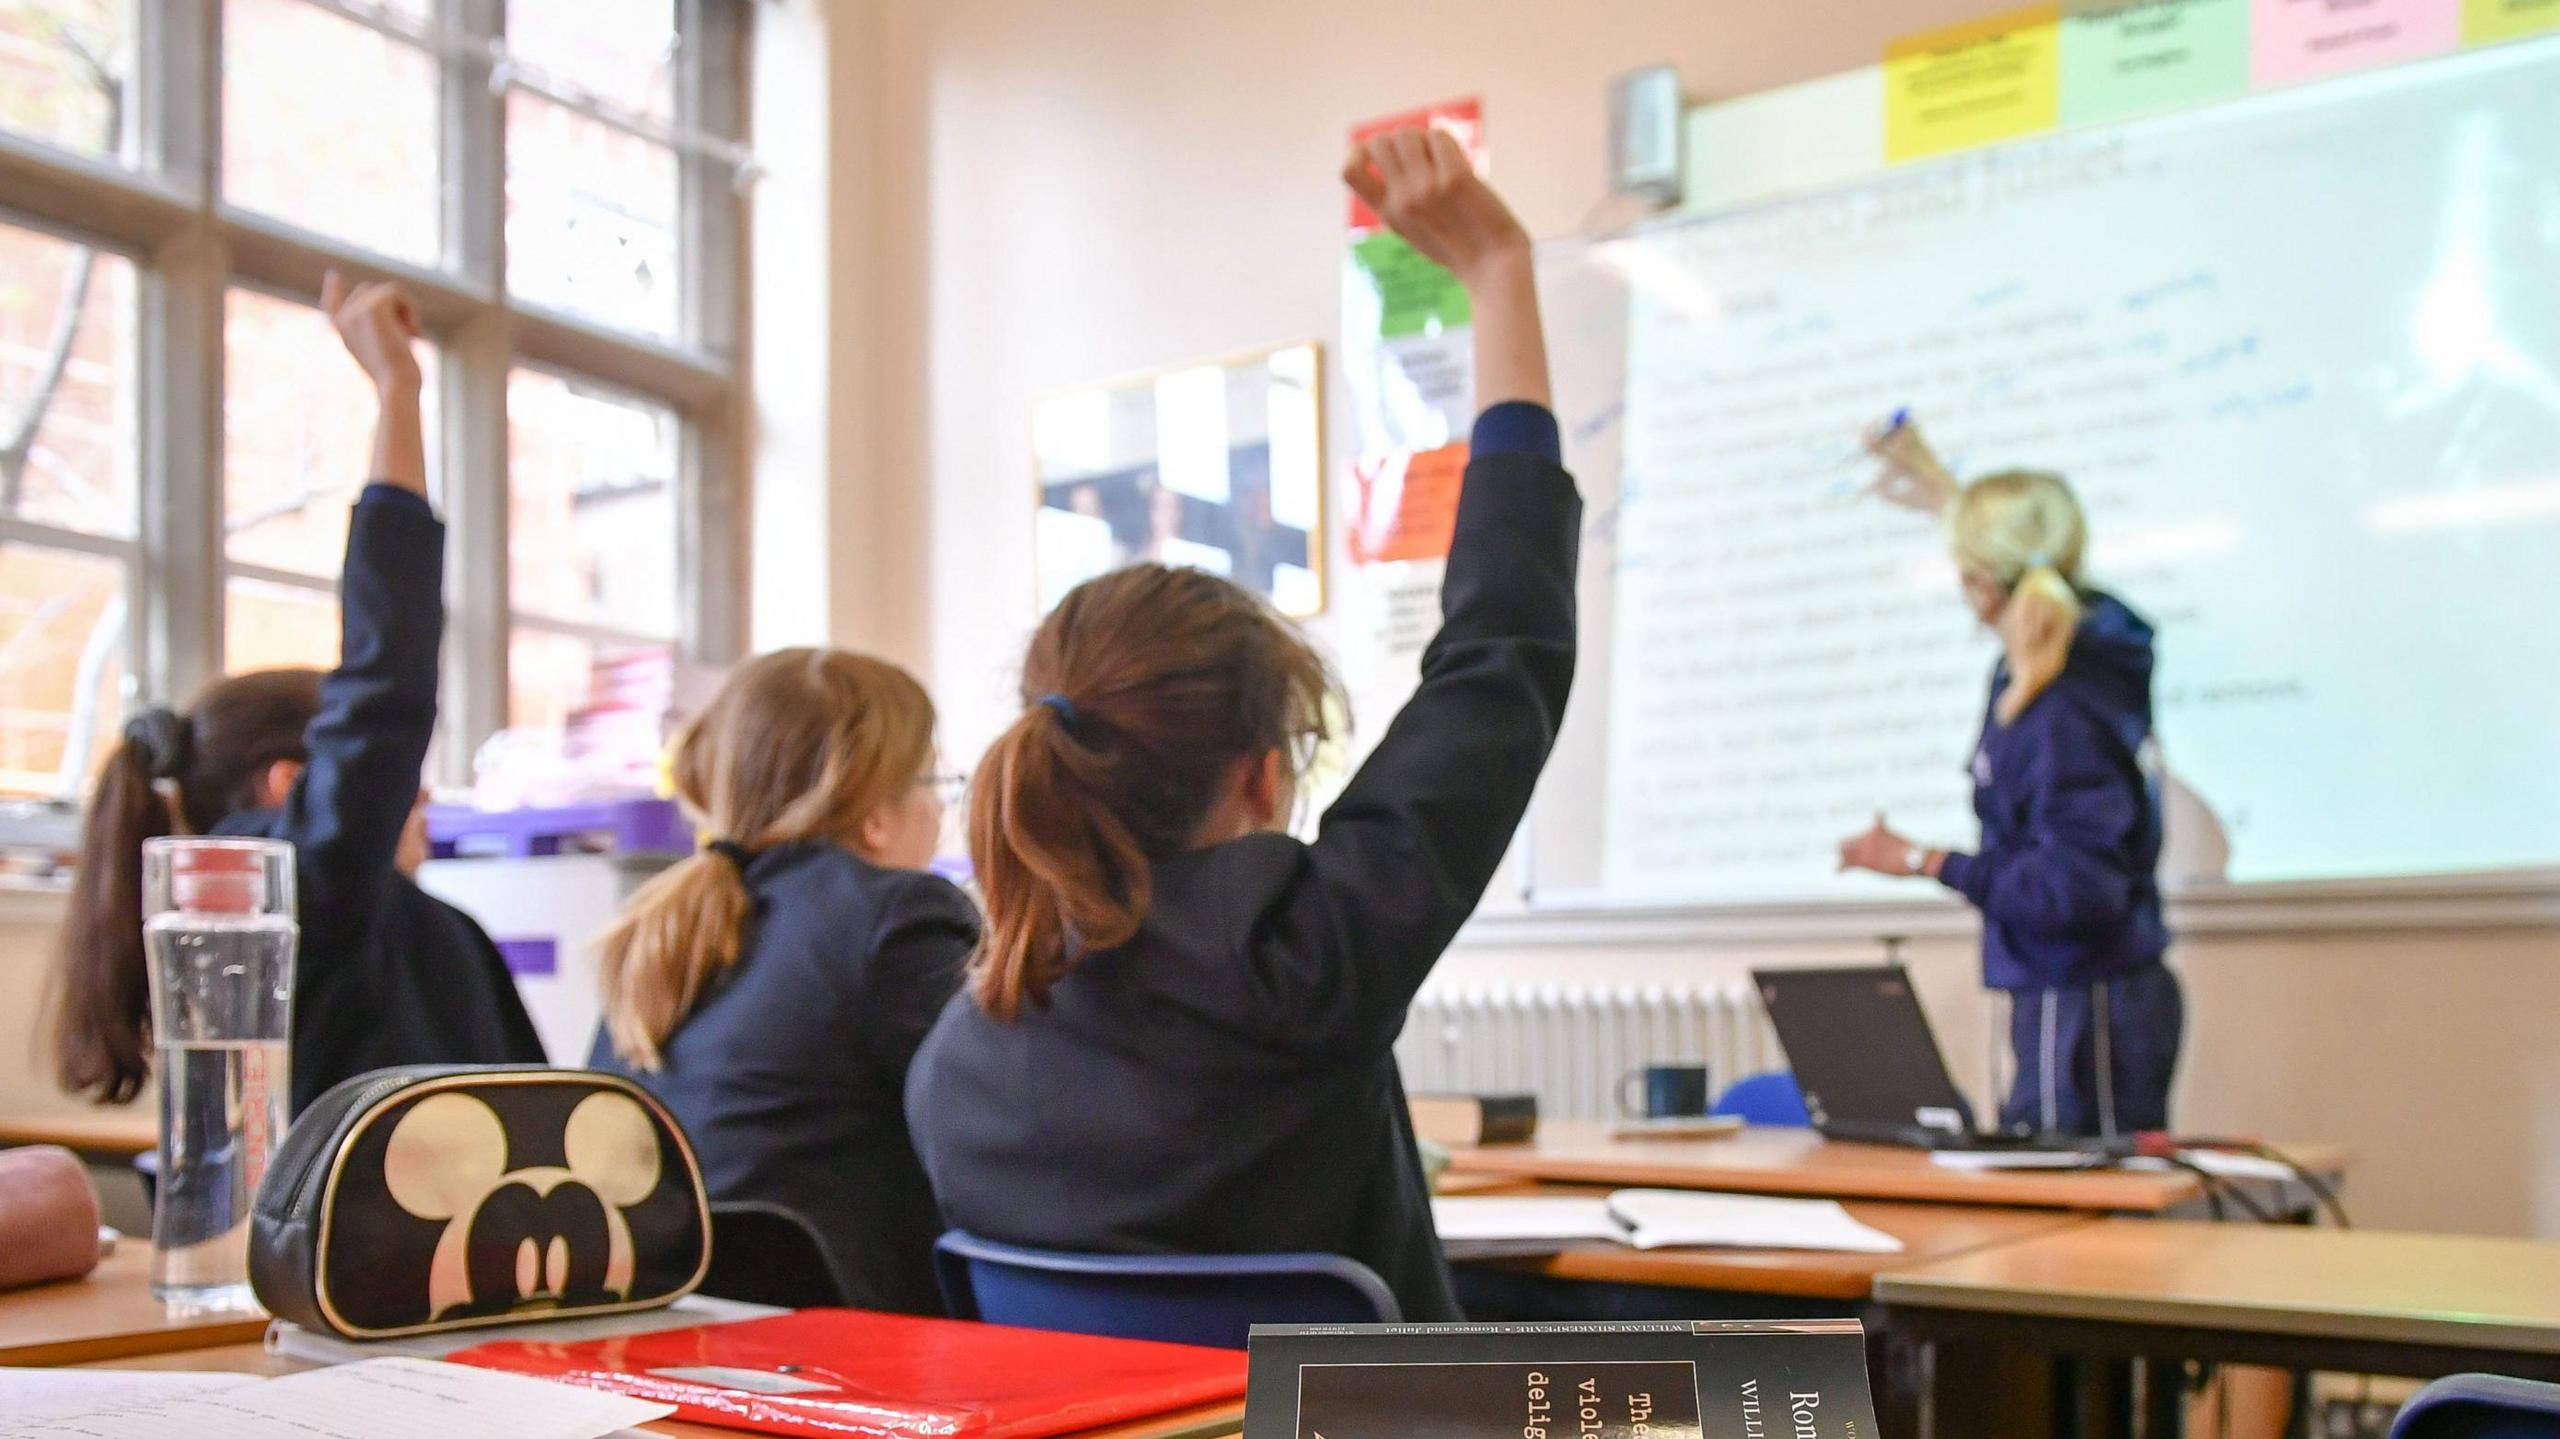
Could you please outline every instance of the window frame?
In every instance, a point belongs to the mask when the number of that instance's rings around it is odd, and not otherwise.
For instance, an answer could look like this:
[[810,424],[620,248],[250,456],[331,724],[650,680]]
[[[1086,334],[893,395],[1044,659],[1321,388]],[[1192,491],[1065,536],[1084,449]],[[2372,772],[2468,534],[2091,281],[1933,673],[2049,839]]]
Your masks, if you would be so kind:
[[[742,438],[748,391],[742,314],[744,188],[755,174],[745,141],[744,67],[753,7],[747,0],[675,0],[679,45],[670,122],[622,112],[506,53],[504,0],[437,0],[425,25],[358,0],[295,0],[427,51],[437,72],[441,263],[432,269],[392,259],[225,201],[221,184],[223,0],[134,0],[128,129],[111,156],[89,156],[0,130],[0,221],[129,257],[135,268],[136,529],[130,538],[103,537],[0,516],[0,539],[119,557],[128,565],[128,698],[177,702],[223,670],[226,588],[233,577],[334,592],[334,582],[228,559],[223,514],[225,301],[235,287],[314,307],[326,269],[409,285],[440,358],[440,505],[449,523],[446,633],[439,780],[467,781],[471,755],[507,722],[510,635],[519,625],[581,634],[591,628],[514,615],[508,588],[508,374],[534,367],[669,408],[677,415],[678,657],[717,666],[739,657],[744,633]],[[617,330],[512,296],[505,283],[506,100],[520,89],[671,149],[678,167],[678,336],[671,342]]]

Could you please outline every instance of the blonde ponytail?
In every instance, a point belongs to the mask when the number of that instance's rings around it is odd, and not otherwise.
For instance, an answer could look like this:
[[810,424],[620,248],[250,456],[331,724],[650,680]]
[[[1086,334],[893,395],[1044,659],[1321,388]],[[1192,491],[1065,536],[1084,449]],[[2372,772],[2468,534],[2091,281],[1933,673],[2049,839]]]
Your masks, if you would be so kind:
[[1948,529],[1951,548],[1961,570],[1995,583],[2008,593],[1997,626],[2006,654],[2010,680],[1993,711],[2000,724],[2012,723],[2063,673],[2083,610],[2078,584],[2087,542],[2086,517],[2068,485],[2057,475],[2033,471],[2008,471],[1982,477],[1966,487],[1949,508]]
[[1998,624],[2011,677],[1994,710],[2001,724],[2013,723],[2064,670],[2083,610],[2078,592],[2052,565],[2042,565],[2027,570],[2015,584]]
[[753,902],[740,868],[729,859],[704,849],[651,879],[637,892],[601,942],[600,973],[606,1027],[616,1054],[635,1069],[652,1072],[662,1067],[661,1045],[690,1011],[710,982],[736,963]]
[[644,1072],[663,1067],[663,1047],[714,983],[738,962],[754,903],[745,872],[758,852],[791,843],[849,843],[869,816],[923,778],[933,754],[934,710],[914,677],[887,662],[843,651],[803,648],[774,652],[743,663],[675,742],[670,774],[677,797],[706,837],[701,850],[643,885],[600,942],[600,986],[606,1032],[621,1060]]

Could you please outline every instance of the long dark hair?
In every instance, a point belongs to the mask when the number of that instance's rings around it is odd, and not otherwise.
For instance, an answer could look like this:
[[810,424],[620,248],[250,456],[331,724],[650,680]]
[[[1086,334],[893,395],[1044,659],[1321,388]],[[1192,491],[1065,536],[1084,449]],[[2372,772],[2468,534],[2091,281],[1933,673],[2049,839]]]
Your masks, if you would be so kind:
[[133,715],[96,781],[84,824],[79,863],[59,943],[54,1031],[56,1070],[63,1089],[109,1103],[130,1103],[150,1076],[148,986],[142,927],[141,851],[144,840],[177,832],[207,833],[226,816],[257,804],[259,781],[277,760],[307,760],[305,733],[319,707],[319,670],[275,669],[222,679],[199,693],[185,715],[157,707]]
[[1051,612],[1028,646],[1022,674],[1023,713],[986,752],[971,794],[970,843],[989,918],[969,983],[984,1012],[1011,1021],[1026,1003],[1041,1004],[1080,953],[1114,948],[1134,936],[1150,905],[1150,862],[1189,848],[1237,762],[1280,751],[1303,771],[1339,690],[1327,665],[1301,634],[1251,593],[1204,571],[1149,564],[1126,568],[1080,585]]

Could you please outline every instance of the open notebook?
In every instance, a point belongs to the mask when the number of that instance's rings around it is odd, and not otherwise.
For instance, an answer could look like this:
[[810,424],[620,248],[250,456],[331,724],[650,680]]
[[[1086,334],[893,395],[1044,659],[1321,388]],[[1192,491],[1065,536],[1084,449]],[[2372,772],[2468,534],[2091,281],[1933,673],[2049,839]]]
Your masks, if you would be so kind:
[[1452,1197],[1433,1200],[1434,1221],[1445,1249],[1453,1260],[1553,1253],[1578,1242],[1614,1242],[1640,1249],[1679,1247],[1737,1247],[1897,1254],[1903,1247],[1897,1238],[1857,1221],[1838,1202],[1659,1189],[1623,1189],[1603,1197]]

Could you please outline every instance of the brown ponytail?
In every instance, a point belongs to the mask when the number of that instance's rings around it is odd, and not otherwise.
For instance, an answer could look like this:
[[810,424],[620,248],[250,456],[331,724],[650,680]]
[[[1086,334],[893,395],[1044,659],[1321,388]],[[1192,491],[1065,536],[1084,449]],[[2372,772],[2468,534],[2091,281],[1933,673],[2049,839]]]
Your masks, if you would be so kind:
[[672,769],[677,797],[703,832],[704,848],[644,884],[600,943],[605,1026],[616,1053],[635,1069],[658,1070],[663,1046],[715,980],[737,962],[754,905],[744,871],[759,850],[796,842],[847,843],[867,817],[923,778],[932,759],[935,716],[930,699],[913,677],[891,663],[844,651],[801,648],[762,655],[739,666],[676,741]]
[[1021,684],[1024,713],[988,750],[972,788],[968,836],[989,919],[969,984],[982,1010],[1008,1022],[1028,1003],[1039,1006],[1081,953],[1114,948],[1133,937],[1150,907],[1152,862],[1190,847],[1237,765],[1280,750],[1301,774],[1339,688],[1323,660],[1300,634],[1249,592],[1204,571],[1147,564],[1122,569],[1077,587],[1044,620],[1026,653]]
[[[141,849],[144,840],[177,832],[205,833],[230,814],[258,806],[258,784],[276,761],[306,759],[305,732],[318,708],[318,671],[270,669],[218,681],[199,694],[187,716],[156,708],[133,715],[97,778],[84,823],[80,856],[56,957],[53,1037],[57,1077],[64,1090],[109,1103],[130,1103],[150,1077],[148,978],[142,928]],[[161,793],[162,782],[174,784],[174,797]]]

